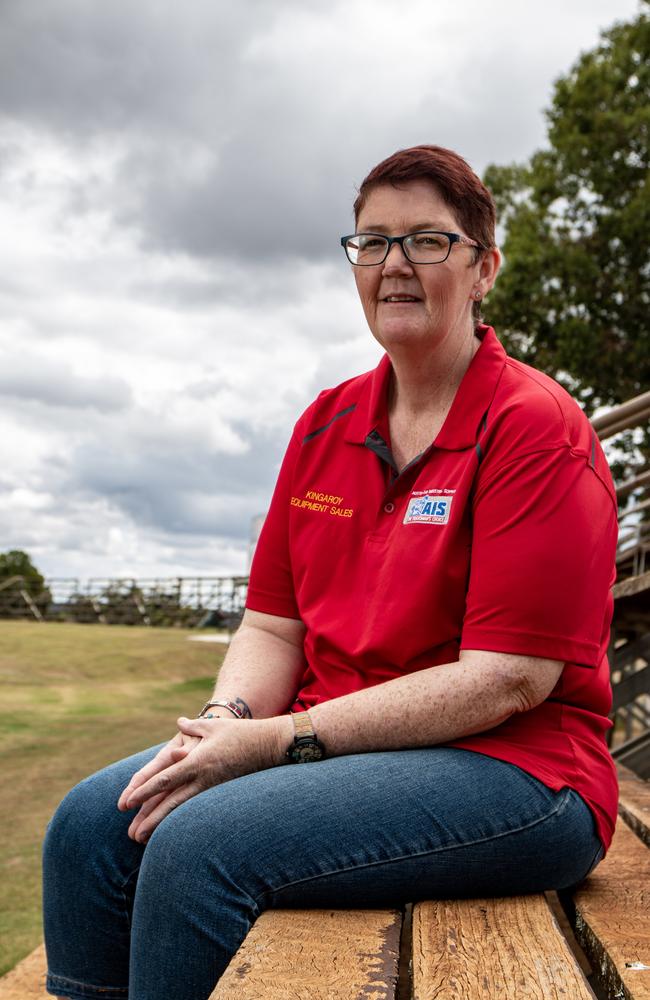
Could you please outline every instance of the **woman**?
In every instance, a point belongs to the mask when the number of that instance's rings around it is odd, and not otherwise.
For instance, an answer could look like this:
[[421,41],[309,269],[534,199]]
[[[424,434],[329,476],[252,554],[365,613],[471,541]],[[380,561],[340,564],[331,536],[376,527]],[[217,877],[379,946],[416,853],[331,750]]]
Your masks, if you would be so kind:
[[387,906],[418,898],[530,892],[567,886],[587,875],[611,841],[616,811],[616,775],[604,741],[610,697],[607,657],[616,533],[615,494],[599,443],[578,407],[553,380],[507,357],[493,331],[478,322],[479,303],[493,286],[499,265],[492,198],[464,161],[452,151],[423,145],[396,153],[367,175],[355,204],[356,233],[342,239],[371,331],[386,352],[376,370],[322,393],[297,422],[256,552],[244,620],[228,651],[213,697],[197,719],[181,718],[172,742],[107,768],[70,792],[51,824],[45,848],[45,921],[50,970],[48,989],[59,996],[157,998],[197,1000],[208,995],[256,917],[268,906]]

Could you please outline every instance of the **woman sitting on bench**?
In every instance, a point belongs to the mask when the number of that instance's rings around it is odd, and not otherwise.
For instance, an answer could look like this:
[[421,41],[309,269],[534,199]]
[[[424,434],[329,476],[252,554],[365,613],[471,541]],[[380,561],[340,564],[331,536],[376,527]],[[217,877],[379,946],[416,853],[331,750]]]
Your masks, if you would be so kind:
[[73,789],[56,812],[45,843],[45,924],[50,992],[69,999],[204,1000],[260,913],[270,907],[392,907],[416,899],[528,893],[569,886],[586,876],[611,841],[616,812],[616,777],[605,742],[611,698],[607,657],[617,524],[615,496],[605,458],[589,423],[573,400],[551,378],[507,356],[493,330],[480,322],[480,302],[494,284],[499,264],[493,198],[459,155],[433,145],[399,151],[371,170],[355,200],[355,233],[342,239],[370,330],[385,352],[376,369],[321,393],[296,423],[253,562],[245,616],[220,671],[213,697],[196,718],[182,717],[172,741],[110,766]]

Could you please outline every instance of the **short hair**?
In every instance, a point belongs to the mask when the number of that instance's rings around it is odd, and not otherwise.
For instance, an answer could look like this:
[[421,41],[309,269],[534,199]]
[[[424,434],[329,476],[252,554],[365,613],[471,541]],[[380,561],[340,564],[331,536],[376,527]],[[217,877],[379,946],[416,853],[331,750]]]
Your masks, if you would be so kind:
[[429,180],[438,190],[443,199],[453,210],[467,235],[487,249],[495,246],[496,211],[493,199],[489,191],[464,159],[452,150],[433,145],[420,145],[399,150],[373,168],[363,181],[354,204],[354,214],[356,222],[370,192],[380,184],[390,184],[397,188],[403,183],[420,179]]

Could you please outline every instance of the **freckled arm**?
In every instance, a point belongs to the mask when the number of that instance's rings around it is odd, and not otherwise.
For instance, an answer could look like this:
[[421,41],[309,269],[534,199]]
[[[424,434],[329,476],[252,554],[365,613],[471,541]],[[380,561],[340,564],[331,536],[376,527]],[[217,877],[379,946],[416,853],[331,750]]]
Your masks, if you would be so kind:
[[531,709],[544,700],[554,688],[564,666],[562,662],[534,657],[467,649],[461,653],[459,661],[422,670],[324,703],[310,710],[315,730],[330,754],[338,754],[433,745],[494,728],[513,714]]

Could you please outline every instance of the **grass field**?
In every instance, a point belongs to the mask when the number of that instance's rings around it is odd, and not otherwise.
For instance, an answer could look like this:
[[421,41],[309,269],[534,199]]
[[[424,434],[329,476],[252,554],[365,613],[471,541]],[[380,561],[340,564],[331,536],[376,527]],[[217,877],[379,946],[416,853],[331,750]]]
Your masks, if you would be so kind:
[[112,626],[0,621],[0,976],[41,940],[40,891],[40,846],[48,819],[65,792],[77,781],[103,765],[172,736],[176,716],[196,714],[210,692],[225,649],[221,644],[187,642],[188,630]]

